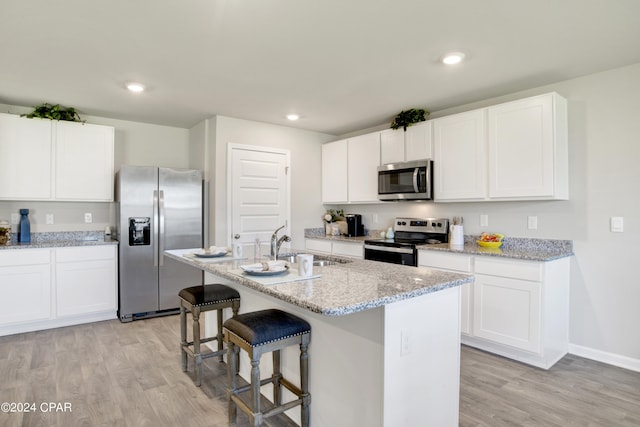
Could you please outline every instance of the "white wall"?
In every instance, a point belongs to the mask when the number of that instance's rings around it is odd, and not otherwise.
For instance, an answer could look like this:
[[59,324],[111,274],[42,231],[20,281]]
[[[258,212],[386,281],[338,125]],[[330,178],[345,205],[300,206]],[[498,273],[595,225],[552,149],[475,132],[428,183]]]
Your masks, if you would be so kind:
[[[430,203],[397,203],[361,206],[344,206],[347,212],[363,213],[365,225],[374,229],[386,228],[396,215],[444,217],[463,215],[466,234],[476,234],[485,231],[501,232],[509,236],[574,240],[575,256],[572,261],[570,342],[573,353],[640,370],[640,333],[636,330],[640,322],[640,286],[634,266],[638,256],[637,245],[640,240],[640,165],[640,145],[637,140],[640,133],[640,64],[591,75],[432,114],[433,118],[555,90],[568,99],[569,125],[570,201],[473,203],[438,204]],[[624,216],[624,233],[609,232],[610,216]],[[527,230],[527,215],[538,215],[538,230]],[[489,228],[480,228],[479,214],[489,214]],[[372,223],[373,213],[379,213],[379,224]]]
[[[115,130],[115,139],[114,167],[117,172],[121,165],[152,165],[181,168],[189,168],[189,130],[185,129],[128,121],[81,115],[81,118],[89,123],[113,126]],[[9,220],[12,213],[17,213],[20,208],[30,208],[31,232],[103,230],[108,225],[115,226],[115,207],[113,203],[48,202],[0,202],[0,218]],[[13,106],[0,104],[0,112],[18,114],[31,112],[32,108]],[[45,217],[47,213],[53,213],[55,221],[54,225],[45,225]],[[89,224],[84,223],[84,212],[92,212],[93,222]]]
[[[211,226],[210,236],[211,242],[217,245],[226,245],[228,237],[227,229],[228,225],[226,204],[227,198],[227,147],[229,143],[286,149],[291,153],[291,226],[292,247],[304,248],[304,228],[318,227],[323,210],[321,202],[321,143],[335,139],[335,136],[281,126],[220,116],[209,119],[208,151],[204,154],[214,166],[208,172],[208,176],[211,181],[211,212],[210,216]],[[199,131],[197,126],[194,130]]]

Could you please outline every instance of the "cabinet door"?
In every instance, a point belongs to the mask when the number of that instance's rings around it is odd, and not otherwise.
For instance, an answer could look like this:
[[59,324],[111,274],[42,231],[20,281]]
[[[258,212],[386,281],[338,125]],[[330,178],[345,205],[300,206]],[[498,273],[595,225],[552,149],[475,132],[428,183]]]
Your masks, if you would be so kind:
[[334,241],[332,245],[332,255],[345,256],[362,259],[364,257],[363,248],[363,243],[356,243],[346,242]]
[[395,130],[389,129],[380,132],[380,165],[405,161],[405,132],[401,129]]
[[541,283],[510,278],[476,274],[474,289],[474,311],[473,332],[475,336],[531,352],[540,352],[541,346]]
[[48,249],[25,250],[21,249],[14,250],[3,250],[0,254],[0,325],[5,325],[40,320],[45,320],[51,318],[51,276],[50,253]]
[[488,108],[489,198],[552,198],[554,194],[554,124],[553,94],[544,95],[507,103]]
[[486,179],[486,157],[485,108],[433,120],[434,132],[434,192],[436,201],[477,200],[484,200],[487,194]]
[[377,132],[363,135],[349,139],[348,144],[348,194],[349,202],[378,202],[378,184],[377,169],[380,163],[380,133]]
[[114,161],[114,131],[113,127],[69,122],[58,122],[56,128],[56,150],[55,199],[60,200],[107,201],[113,201]]
[[405,160],[409,161],[426,159],[430,159],[433,157],[432,152],[432,145],[433,121],[425,121],[409,127],[405,133]]
[[79,315],[110,311],[116,312],[117,308],[116,296],[117,292],[116,265],[115,246],[103,246],[105,247],[60,248],[56,250],[56,287],[57,317],[61,317]]
[[322,203],[342,203],[348,201],[347,162],[347,140],[341,140],[322,145]]
[[0,158],[2,162],[0,169],[0,199],[9,200],[49,200],[52,196],[51,175],[52,167],[52,157],[51,120],[21,118],[17,115],[7,114],[0,114]]
[[331,253],[332,248],[331,241],[327,240],[315,239],[310,239],[306,238],[305,241],[305,247],[309,250],[318,252]]

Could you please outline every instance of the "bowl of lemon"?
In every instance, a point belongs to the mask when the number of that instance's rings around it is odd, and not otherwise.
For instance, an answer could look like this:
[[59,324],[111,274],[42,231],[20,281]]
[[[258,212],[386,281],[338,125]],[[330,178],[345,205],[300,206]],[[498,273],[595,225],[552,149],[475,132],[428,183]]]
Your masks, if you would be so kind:
[[494,248],[498,248],[502,246],[503,242],[504,235],[497,233],[484,233],[484,231],[481,235],[479,240],[477,240],[477,244],[482,247]]

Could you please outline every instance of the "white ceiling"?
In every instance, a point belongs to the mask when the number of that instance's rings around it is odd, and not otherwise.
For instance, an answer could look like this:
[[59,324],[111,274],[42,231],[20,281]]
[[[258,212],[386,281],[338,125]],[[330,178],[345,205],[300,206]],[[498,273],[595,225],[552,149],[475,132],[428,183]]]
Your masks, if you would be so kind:
[[[4,0],[0,6],[0,103],[32,107],[45,101],[74,107],[84,114],[189,128],[214,114],[292,126],[336,135],[386,123],[402,109],[419,108],[435,111],[575,77],[640,62],[640,0],[124,0]],[[465,63],[449,68],[439,63],[442,53],[458,49],[468,54]],[[148,86],[148,92],[136,95],[124,91],[125,82],[138,81]],[[303,118],[294,124],[283,117],[293,111]]]

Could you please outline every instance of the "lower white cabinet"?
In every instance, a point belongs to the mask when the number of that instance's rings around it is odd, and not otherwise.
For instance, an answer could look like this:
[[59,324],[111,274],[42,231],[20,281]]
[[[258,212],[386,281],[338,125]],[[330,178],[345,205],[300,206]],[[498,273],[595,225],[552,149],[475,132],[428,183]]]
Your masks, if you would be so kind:
[[361,259],[364,257],[363,246],[363,242],[334,241],[326,239],[319,239],[305,238],[305,248],[311,251],[325,253],[340,256],[344,256]]
[[77,247],[56,249],[56,290],[57,312],[58,317],[74,316],[104,312],[112,312],[117,309],[117,290],[114,285],[117,279],[115,246],[96,246],[83,248]]
[[45,320],[50,318],[52,313],[51,288],[51,255],[48,249],[26,249],[24,250],[6,250],[0,251],[0,330],[3,326],[23,322],[27,322]]
[[31,249],[14,249],[0,250],[0,336],[117,318],[117,246],[113,245],[99,246]]
[[[456,272],[470,274],[472,270],[472,256],[462,254],[442,253],[431,251],[424,251],[419,251],[418,260],[418,265],[443,270]],[[461,299],[460,303],[461,319],[461,334],[468,335],[472,333],[473,309],[473,283],[468,283],[461,286]]]
[[461,305],[462,343],[545,369],[550,368],[568,352],[570,261],[568,257],[546,262],[519,260],[505,258],[446,253],[425,250],[419,252],[419,265],[429,267],[474,274],[475,281],[466,292],[463,288]]

